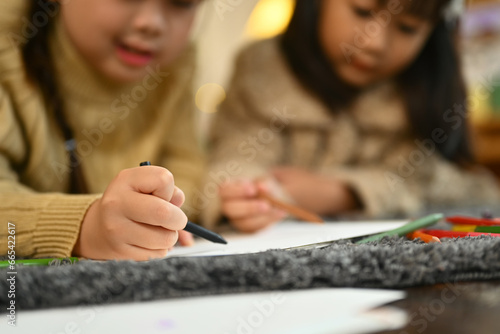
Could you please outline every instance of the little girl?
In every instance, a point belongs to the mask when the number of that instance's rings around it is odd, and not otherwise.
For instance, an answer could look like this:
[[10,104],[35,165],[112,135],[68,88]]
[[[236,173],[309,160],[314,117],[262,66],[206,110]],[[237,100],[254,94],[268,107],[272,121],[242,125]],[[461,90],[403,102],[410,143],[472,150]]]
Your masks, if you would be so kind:
[[[186,215],[180,208],[186,198],[188,202],[201,174],[203,162],[194,132],[194,117],[190,92],[193,73],[193,53],[189,43],[189,34],[200,0],[75,0],[67,1],[35,0],[3,0],[0,5],[0,149],[0,255],[14,252],[18,257],[64,257],[72,255],[96,259],[130,259],[143,260],[164,256],[181,235],[181,242],[191,243],[190,235],[181,233],[187,221]],[[159,167],[138,167],[143,160],[150,160]]]
[[284,218],[286,214],[259,197],[259,191],[271,192],[317,214],[328,216],[356,213],[368,218],[397,217],[415,215],[433,205],[450,206],[499,203],[500,193],[497,180],[487,172],[473,165],[467,142],[466,122],[468,105],[455,42],[458,22],[457,1],[443,0],[430,1],[420,0],[298,0],[290,25],[282,36],[253,44],[240,54],[228,98],[216,117],[212,134],[211,177],[220,184],[220,197],[207,195],[204,217],[206,225],[214,224],[222,214],[242,231],[256,231]]

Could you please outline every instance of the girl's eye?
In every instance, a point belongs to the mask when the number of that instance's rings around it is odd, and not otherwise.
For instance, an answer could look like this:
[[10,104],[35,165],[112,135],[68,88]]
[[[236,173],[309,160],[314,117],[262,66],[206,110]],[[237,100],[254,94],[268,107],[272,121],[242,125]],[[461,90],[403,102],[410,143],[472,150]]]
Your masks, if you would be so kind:
[[196,0],[169,0],[170,4],[176,7],[181,8],[189,9],[195,7],[198,3],[200,1]]
[[398,26],[399,30],[403,33],[409,35],[413,35],[417,33],[418,29],[417,27],[411,25],[400,23]]
[[353,9],[354,13],[358,16],[362,18],[366,18],[370,17],[371,13],[369,9],[362,8],[360,7],[354,6]]

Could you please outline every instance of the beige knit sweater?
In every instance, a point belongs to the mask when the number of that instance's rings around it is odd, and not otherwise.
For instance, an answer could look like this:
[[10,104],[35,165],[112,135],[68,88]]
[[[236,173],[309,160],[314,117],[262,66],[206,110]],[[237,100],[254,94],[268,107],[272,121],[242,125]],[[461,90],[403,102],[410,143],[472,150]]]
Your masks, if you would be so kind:
[[337,115],[332,115],[319,99],[303,87],[288,67],[275,38],[256,43],[243,50],[235,65],[235,71],[227,99],[216,116],[212,130],[211,165],[207,186],[204,193],[204,223],[209,226],[215,224],[220,214],[219,198],[211,188],[227,178],[258,177],[265,175],[271,167],[284,165],[300,167],[344,180],[358,193],[364,205],[364,215],[368,218],[391,217],[398,215],[412,215],[431,205],[447,206],[500,203],[500,190],[494,177],[484,170],[466,171],[446,161],[437,153],[430,139],[418,141],[411,134],[403,103],[391,84],[383,83],[361,95],[350,109]]
[[109,82],[89,67],[72,46],[59,22],[51,39],[51,52],[58,57],[56,61],[57,82],[64,98],[66,115],[77,141],[77,153],[80,159],[90,195],[67,195],[69,163],[61,132],[47,110],[39,90],[26,81],[18,42],[26,33],[25,21],[27,0],[1,0],[0,6],[0,255],[7,253],[7,222],[15,223],[15,250],[17,256],[69,256],[77,239],[81,223],[90,204],[97,199],[120,170],[137,166],[141,161],[150,160],[153,164],[166,167],[174,174],[176,185],[183,189],[187,198],[186,207],[191,207],[192,190],[198,185],[203,169],[203,161],[194,130],[194,110],[192,106],[191,85],[194,67],[192,49],[168,69],[152,68],[144,81],[133,84],[119,85]]

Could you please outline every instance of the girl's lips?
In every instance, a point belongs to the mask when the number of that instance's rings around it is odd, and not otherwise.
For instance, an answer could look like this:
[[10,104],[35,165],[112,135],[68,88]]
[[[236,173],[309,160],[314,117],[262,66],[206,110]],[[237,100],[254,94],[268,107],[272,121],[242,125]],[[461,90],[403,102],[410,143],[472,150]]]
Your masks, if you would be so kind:
[[117,54],[119,59],[126,64],[130,66],[137,67],[143,67],[151,63],[153,59],[153,52],[146,52],[133,49],[124,45],[117,45]]
[[357,69],[364,72],[369,72],[374,70],[375,68],[375,66],[367,64],[367,63],[354,59],[351,64],[353,66]]

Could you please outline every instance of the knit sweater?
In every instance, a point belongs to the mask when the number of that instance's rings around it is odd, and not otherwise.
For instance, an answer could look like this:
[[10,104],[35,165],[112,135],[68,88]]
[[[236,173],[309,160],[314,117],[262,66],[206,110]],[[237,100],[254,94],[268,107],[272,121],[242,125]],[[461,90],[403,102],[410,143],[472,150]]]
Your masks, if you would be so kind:
[[75,137],[78,156],[89,192],[85,195],[68,195],[70,163],[62,133],[46,105],[39,89],[28,82],[21,57],[21,42],[27,34],[26,21],[28,0],[3,0],[0,5],[0,127],[0,255],[7,253],[8,221],[15,226],[15,256],[47,257],[52,256],[69,256],[77,240],[81,223],[88,208],[100,195],[120,170],[137,166],[141,161],[150,160],[153,164],[166,167],[173,173],[176,185],[186,193],[186,207],[191,207],[192,192],[199,182],[203,167],[203,160],[194,131],[195,122],[192,104],[193,50],[189,49],[169,68],[151,67],[143,81],[131,84],[119,84],[109,81],[94,70],[76,51],[58,18],[50,40],[51,53],[58,56],[55,62],[57,84],[63,98],[65,116]]
[[[363,92],[348,109],[333,115],[318,97],[301,84],[289,66],[279,46],[278,38],[254,43],[241,52],[235,65],[235,71],[226,100],[215,117],[211,133],[211,159],[208,183],[214,185],[231,178],[252,178],[265,176],[273,166],[295,166],[342,180],[356,192],[363,204],[364,209],[360,216],[371,219],[414,215],[433,205],[445,206],[498,204],[500,200],[500,190],[497,182],[489,172],[480,168],[465,170],[441,157],[437,152],[434,141],[442,138],[417,139],[413,136],[406,114],[404,104],[394,85],[389,82],[381,83]],[[203,216],[205,225],[214,225],[220,216],[220,199],[210,191],[206,191]]]

